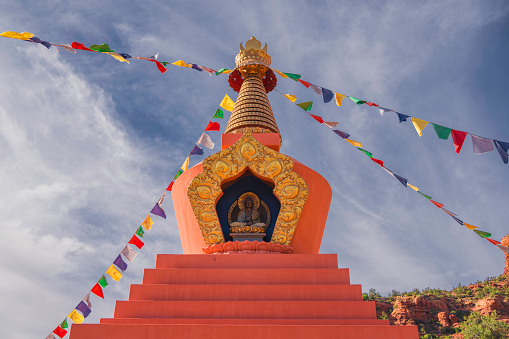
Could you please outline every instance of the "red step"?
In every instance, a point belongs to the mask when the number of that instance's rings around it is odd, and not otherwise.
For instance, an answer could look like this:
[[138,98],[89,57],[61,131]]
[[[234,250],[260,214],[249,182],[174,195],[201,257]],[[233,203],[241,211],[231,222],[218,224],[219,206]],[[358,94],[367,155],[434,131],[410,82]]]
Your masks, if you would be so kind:
[[266,324],[275,325],[389,325],[389,320],[371,319],[195,319],[191,318],[187,319],[181,318],[104,318],[100,320],[100,324],[217,324],[237,324],[262,325]]

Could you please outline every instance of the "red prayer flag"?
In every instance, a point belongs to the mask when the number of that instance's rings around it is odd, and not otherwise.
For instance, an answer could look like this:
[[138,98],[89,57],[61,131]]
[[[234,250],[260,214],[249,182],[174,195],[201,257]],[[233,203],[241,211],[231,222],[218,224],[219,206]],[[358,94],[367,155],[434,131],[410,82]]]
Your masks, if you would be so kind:
[[171,191],[173,186],[174,182],[172,181],[167,188],[166,191]]
[[323,125],[324,122],[322,118],[318,116],[310,114],[310,116],[314,118],[314,119],[320,123],[322,123]]
[[99,297],[103,299],[104,299],[104,295],[101,287],[97,282],[96,284],[91,290],[92,294],[93,293]]
[[133,236],[129,241],[128,243],[134,245],[140,249],[144,246],[144,243],[135,235],[133,235]]
[[67,333],[68,332],[64,329],[63,329],[59,326],[57,326],[53,332],[55,334],[61,338],[63,338]]
[[492,244],[496,245],[500,244],[500,242],[489,238],[484,238],[487,240],[491,242]]
[[430,203],[431,202],[439,208],[443,208],[444,206],[443,204],[436,202],[430,199]]
[[208,126],[206,127],[205,131],[220,131],[220,124],[217,122],[209,122]]
[[467,132],[459,131],[453,129],[451,132],[452,137],[456,151],[456,153],[458,153],[459,154],[466,137],[468,133]]
[[384,167],[384,162],[381,160],[373,158],[371,158],[371,160],[383,167]]
[[379,107],[379,105],[372,102],[366,102],[366,104],[373,107],[374,106],[375,107]]
[[87,48],[84,44],[76,42],[72,42],[71,47],[75,49],[85,50],[88,51],[95,52],[94,50]]
[[306,88],[309,88],[310,87],[310,83],[302,80],[300,79],[298,79],[299,82],[303,84]]
[[156,63],[157,67],[161,73],[164,73],[168,70],[164,67],[165,66],[158,61],[153,59],[148,59],[151,61]]

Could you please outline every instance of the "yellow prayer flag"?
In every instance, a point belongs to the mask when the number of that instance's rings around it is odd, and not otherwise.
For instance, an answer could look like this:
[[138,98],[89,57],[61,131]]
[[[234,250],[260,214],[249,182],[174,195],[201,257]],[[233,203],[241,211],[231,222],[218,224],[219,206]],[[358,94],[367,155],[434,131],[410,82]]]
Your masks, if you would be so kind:
[[471,230],[477,229],[479,227],[470,224],[464,223],[463,223],[465,227],[466,227]]
[[68,316],[73,322],[77,324],[81,324],[83,321],[84,320],[84,316],[80,314],[74,309]]
[[408,183],[407,182],[407,186],[411,187],[414,191],[418,192],[419,190],[419,188]]
[[344,95],[334,92],[337,105],[340,106],[342,105],[342,100],[346,97],[348,96]]
[[148,215],[143,222],[142,225],[146,230],[150,230],[154,224],[154,223],[151,218],[150,215]]
[[188,170],[189,162],[189,155],[184,162],[181,167],[182,171],[184,172]]
[[344,139],[347,141],[351,144],[356,147],[363,147],[363,145],[359,142],[348,139]]
[[108,54],[115,58],[117,60],[121,62],[125,62],[129,64],[131,63],[121,55],[119,53],[113,52],[104,52],[102,53]]
[[122,277],[122,273],[119,272],[115,267],[116,266],[111,265],[105,273],[111,276],[111,278],[115,280],[115,281],[119,281]]
[[186,67],[190,68],[193,66],[186,63],[182,60],[179,60],[171,64],[176,65],[182,67]]
[[235,104],[235,102],[226,94],[222,101],[221,100],[220,106],[226,110],[231,112],[232,111]]
[[297,97],[293,95],[289,94],[284,94],[284,96],[294,103],[295,103],[295,102],[297,99]]
[[275,69],[272,69],[272,70],[284,78],[287,78],[287,75],[283,73],[282,72]]
[[422,131],[426,126],[428,123],[428,122],[423,120],[412,117],[411,118],[411,119],[417,132],[420,135],[418,136],[422,136]]
[[34,37],[34,34],[26,32],[20,33],[11,31],[7,31],[0,34],[0,36],[17,39],[22,40],[28,40],[33,37]]

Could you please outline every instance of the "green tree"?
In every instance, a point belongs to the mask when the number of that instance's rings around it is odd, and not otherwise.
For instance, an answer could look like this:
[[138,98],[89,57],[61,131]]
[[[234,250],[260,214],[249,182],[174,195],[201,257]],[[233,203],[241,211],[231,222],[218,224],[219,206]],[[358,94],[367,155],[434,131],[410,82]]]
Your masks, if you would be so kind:
[[472,312],[460,326],[463,334],[466,339],[500,339],[507,338],[509,331],[509,324],[504,323],[503,321],[499,321],[495,310],[491,315],[483,316],[477,312]]

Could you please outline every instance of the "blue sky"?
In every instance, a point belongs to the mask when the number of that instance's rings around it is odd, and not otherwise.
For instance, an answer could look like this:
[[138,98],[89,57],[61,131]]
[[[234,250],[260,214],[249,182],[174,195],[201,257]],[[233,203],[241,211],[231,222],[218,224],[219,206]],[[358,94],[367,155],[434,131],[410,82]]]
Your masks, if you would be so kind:
[[[15,333],[17,338],[44,337],[71,311],[113,261],[160,196],[201,133],[228,88],[227,76],[213,76],[172,65],[161,75],[153,63],[134,59],[129,66],[105,55],[80,52],[76,54],[5,38],[0,39],[0,212],[3,232],[0,327],[1,336]],[[109,1],[70,2],[56,1],[4,1],[0,15],[1,31],[27,31],[53,43],[108,44],[117,51],[145,57],[159,52],[161,61],[183,60],[216,69],[233,67],[239,44],[253,36],[267,43],[274,69],[301,74],[304,80],[353,97],[366,99],[405,114],[475,134],[509,142],[508,87],[509,5],[504,1],[392,2],[324,1],[292,1],[248,2],[150,1],[125,4]],[[338,253],[339,267],[350,267],[351,281],[383,292],[430,287],[446,289],[503,273],[503,252],[453,220],[409,188],[405,188],[374,163],[276,92],[268,94],[283,138],[282,151],[321,173],[333,187],[333,198],[321,253]],[[429,125],[420,138],[410,122],[399,124],[394,113],[381,117],[377,109],[346,101],[342,107],[324,103],[313,91],[287,79],[278,79],[278,91],[296,95],[300,101],[314,100],[313,113],[335,122],[393,170],[469,223],[491,232],[498,241],[508,232],[506,213],[509,169],[495,152],[474,156],[469,136],[460,154],[456,154],[451,140],[439,140]],[[92,323],[113,314],[114,300],[128,298],[128,285],[141,282],[143,268],[154,267],[156,253],[182,253],[170,195],[164,203],[168,219],[154,218],[157,226],[144,237],[146,244],[121,281],[106,288],[106,301],[93,298],[93,311],[87,322]],[[217,145],[220,141],[219,132],[210,133]],[[193,157],[191,166],[204,158]]]

